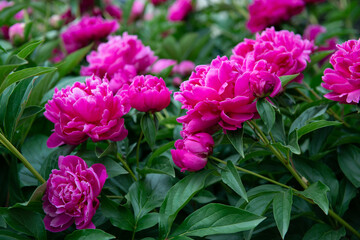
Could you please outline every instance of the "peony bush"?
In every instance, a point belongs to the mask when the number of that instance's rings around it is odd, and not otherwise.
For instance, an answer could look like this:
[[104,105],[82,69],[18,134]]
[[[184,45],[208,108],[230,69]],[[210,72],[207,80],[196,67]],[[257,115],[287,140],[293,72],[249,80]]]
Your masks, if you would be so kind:
[[40,1],[0,1],[0,162],[0,239],[76,240],[81,239],[177,240],[262,239],[329,239],[336,240],[360,238],[359,214],[360,160],[360,129],[359,125],[360,77],[360,7],[356,0],[275,0],[230,1],[202,0],[166,0]]

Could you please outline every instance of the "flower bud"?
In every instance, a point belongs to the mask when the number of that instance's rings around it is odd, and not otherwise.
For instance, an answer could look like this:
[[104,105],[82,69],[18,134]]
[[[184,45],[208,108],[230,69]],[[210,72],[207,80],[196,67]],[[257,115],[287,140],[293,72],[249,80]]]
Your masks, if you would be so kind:
[[25,23],[17,23],[15,24],[9,28],[9,35],[10,41],[14,44],[19,44],[23,42],[24,42],[25,38],[24,34],[25,30]]

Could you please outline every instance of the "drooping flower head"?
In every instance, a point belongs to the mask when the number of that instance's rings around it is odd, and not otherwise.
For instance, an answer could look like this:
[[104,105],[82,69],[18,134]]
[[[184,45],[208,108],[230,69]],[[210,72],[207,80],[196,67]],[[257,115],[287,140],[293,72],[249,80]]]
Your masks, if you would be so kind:
[[170,21],[174,22],[181,21],[186,17],[188,13],[192,11],[192,1],[190,0],[176,0],[170,7],[168,11],[167,19]]
[[45,228],[50,231],[55,232],[63,231],[75,223],[77,229],[95,228],[95,226],[92,222],[92,218],[99,206],[99,201],[96,197],[99,195],[108,176],[104,164],[94,164],[89,168],[82,158],[70,155],[65,157],[60,156],[58,162],[59,170],[55,169],[51,173],[47,182],[47,186],[46,191],[42,199],[43,201],[43,208],[46,215],[44,219]]
[[205,132],[212,133],[221,127],[225,130],[235,130],[242,127],[242,123],[258,116],[257,114],[255,98],[252,92],[250,91],[248,82],[239,80],[243,72],[238,64],[234,61],[228,60],[227,57],[218,57],[212,61],[210,66],[201,65],[196,67],[195,72],[193,72],[188,81],[183,82],[180,87],[180,92],[174,93],[174,98],[182,103],[184,108],[188,110],[185,116],[178,118],[179,122],[183,123],[184,130],[187,134],[191,134],[199,132]]
[[171,150],[172,157],[174,162],[176,166],[180,167],[182,172],[186,171],[191,171],[191,172],[200,170],[204,168],[207,163],[207,158],[212,152],[214,144],[214,141],[211,135],[207,133],[197,133],[193,135],[184,136],[184,139],[180,139],[175,142],[175,149]]
[[340,103],[351,104],[358,104],[360,100],[360,39],[358,40],[350,40],[342,44],[337,45],[338,50],[331,56],[330,61],[334,69],[327,68],[324,72],[322,87],[331,91],[333,91],[323,96],[334,101],[339,101]]
[[110,80],[110,87],[115,92],[126,83],[127,84],[131,84],[131,79],[137,75],[146,73],[151,65],[156,61],[157,57],[155,57],[153,52],[148,46],[144,46],[142,42],[138,39],[136,35],[129,35],[125,33],[121,36],[109,37],[109,42],[100,44],[97,51],[92,51],[87,57],[87,61],[89,62],[89,66],[81,68],[81,75],[86,76],[90,76],[93,74],[100,77],[107,75]]
[[84,16],[80,21],[69,26],[61,35],[63,42],[67,52],[71,53],[79,49],[88,45],[93,41],[98,41],[105,38],[109,35],[117,30],[119,26],[116,20],[105,20],[100,17],[92,17]]
[[254,0],[248,7],[250,18],[246,25],[249,30],[254,33],[262,30],[269,26],[275,25],[282,22],[282,21],[286,21],[290,19],[293,15],[299,14],[304,9],[305,5],[304,0]]
[[64,144],[77,145],[85,141],[90,137],[94,141],[108,140],[117,141],[123,140],[128,135],[124,125],[124,120],[122,116],[129,112],[130,108],[127,97],[121,93],[114,95],[110,89],[107,79],[103,79],[93,76],[86,79],[85,83],[76,82],[73,86],[69,86],[61,90],[56,89],[52,99],[44,106],[46,110],[44,114],[46,118],[55,124],[54,132],[49,138],[46,145],[51,148]]
[[167,107],[170,103],[171,91],[167,88],[165,83],[163,79],[150,75],[142,76],[136,76],[129,87],[128,92],[129,99],[131,107],[132,107],[142,112],[158,112]]
[[[314,44],[307,40],[303,40],[301,36],[285,30],[277,31],[272,27],[267,29],[260,34],[257,34],[255,40],[249,39],[244,39],[244,41],[238,44],[233,50],[232,60],[236,61],[241,67],[242,71],[252,71],[256,65],[257,62],[262,61],[266,61],[266,67],[270,73],[274,73],[278,76],[297,74],[302,72],[306,68],[307,64],[310,60],[310,55]],[[304,76],[301,75],[296,80],[300,81]]]

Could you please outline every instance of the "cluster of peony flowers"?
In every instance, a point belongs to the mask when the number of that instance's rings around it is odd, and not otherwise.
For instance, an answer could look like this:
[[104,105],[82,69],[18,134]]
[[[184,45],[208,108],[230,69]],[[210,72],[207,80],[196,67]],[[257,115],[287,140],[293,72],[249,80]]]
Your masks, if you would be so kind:
[[130,108],[128,98],[124,92],[120,92],[115,95],[110,89],[108,81],[106,78],[103,79],[93,76],[86,79],[85,83],[76,82],[73,86],[69,86],[61,90],[56,89],[53,98],[45,106],[46,110],[44,114],[46,118],[55,124],[54,132],[49,138],[46,145],[51,148],[64,144],[77,145],[85,141],[90,137],[94,141],[108,140],[117,141],[123,140],[128,135],[124,125],[124,120],[122,116],[129,112]]
[[264,29],[268,26],[275,25],[288,20],[293,16],[298,14],[302,12],[305,8],[305,4],[311,3],[321,2],[325,0],[254,0],[248,7],[248,9],[250,16],[249,20],[246,25],[249,30],[253,33],[260,31]]
[[115,31],[119,28],[117,21],[113,20],[105,20],[100,17],[91,17],[83,16],[79,22],[70,25],[61,35],[67,53],[71,53],[79,49],[88,45],[93,41],[99,41],[105,38]]
[[93,74],[100,77],[104,77],[106,75],[110,80],[110,87],[114,93],[127,84],[131,84],[131,80],[137,75],[146,73],[151,65],[156,61],[157,57],[155,57],[153,52],[149,47],[145,47],[136,35],[129,35],[125,33],[121,36],[117,36],[109,37],[109,42],[100,44],[97,51],[92,51],[87,57],[87,61],[89,62],[89,66],[81,68],[81,75],[85,76],[89,76]]
[[43,201],[43,209],[46,215],[44,219],[45,228],[50,231],[55,232],[59,232],[64,230],[71,226],[75,221],[76,229],[96,228],[92,222],[92,218],[99,206],[99,201],[96,197],[99,195],[108,176],[104,164],[94,164],[89,168],[82,158],[70,155],[65,157],[60,156],[58,162],[59,170],[53,169],[48,179],[46,191],[42,199]]
[[214,144],[214,141],[211,135],[207,133],[197,133],[197,134],[186,136],[184,136],[184,139],[180,139],[175,142],[176,150],[172,149],[171,152],[174,163],[180,168],[182,172],[186,171],[196,171],[200,170],[206,166],[207,162],[207,158],[212,152]]
[[170,7],[168,10],[168,12],[167,19],[172,22],[182,21],[192,10],[193,8],[192,4],[192,0],[176,0]]
[[158,112],[165,108],[170,104],[171,98],[171,91],[167,88],[165,83],[163,79],[151,75],[141,76],[136,76],[133,80],[127,91],[128,96],[131,107],[136,109],[142,112]]
[[[276,32],[274,28],[270,28],[262,33],[257,35],[255,40],[246,39],[235,47],[230,60],[225,56],[214,59],[210,65],[198,65],[187,81],[183,82],[180,87],[180,92],[174,93],[174,98],[182,103],[182,108],[188,109],[186,115],[177,119],[183,126],[183,133],[184,140],[179,140],[175,145],[176,149],[172,153],[175,164],[185,170],[198,170],[205,166],[207,154],[200,157],[195,157],[184,142],[201,133],[211,134],[222,128],[225,132],[241,128],[244,122],[259,117],[256,107],[256,102],[258,98],[274,97],[281,92],[282,88],[279,76],[297,74],[305,69],[311,53],[313,45],[309,40],[302,40],[301,36],[285,30]],[[198,165],[194,165],[194,161],[198,161]]]
[[338,50],[330,57],[330,62],[334,69],[327,68],[324,72],[324,76],[322,78],[323,82],[321,86],[331,91],[323,96],[331,100],[338,101],[341,103],[350,104],[358,104],[360,100],[360,39],[358,40],[350,40],[340,45],[337,45]]

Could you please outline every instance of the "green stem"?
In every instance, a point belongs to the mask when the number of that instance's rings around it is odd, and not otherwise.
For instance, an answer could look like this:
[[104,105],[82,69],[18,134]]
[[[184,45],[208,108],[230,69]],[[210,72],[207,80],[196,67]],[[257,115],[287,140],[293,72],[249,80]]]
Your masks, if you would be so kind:
[[[238,170],[246,173],[257,177],[265,180],[272,183],[288,189],[290,188],[292,188],[286,185],[269,178],[264,176],[251,171],[240,167],[235,165],[235,168]],[[220,159],[213,156],[209,156],[209,158],[214,160],[225,165],[228,163]]]
[[345,227],[350,231],[356,236],[360,239],[360,233],[349,224],[342,218],[334,212],[333,211],[329,209],[329,212],[328,212],[330,216],[338,222]]
[[129,173],[134,180],[137,181],[137,179],[135,175],[128,165],[127,163],[118,152],[117,155],[117,159],[122,163],[125,168]]
[[[303,199],[309,203],[311,204],[315,204],[312,200],[305,197],[300,193],[300,191],[293,188],[289,186],[276,181],[251,171],[240,167],[235,165],[235,168],[238,170],[249,174],[265,180],[282,187],[289,189],[293,189],[293,194]],[[358,232],[348,223],[334,212],[331,210],[329,210],[329,214],[332,218],[338,222],[350,231],[359,238],[360,238],[360,233]],[[213,156],[209,156],[209,158],[214,160],[225,165],[227,164],[226,162],[220,159]]]
[[2,144],[19,159],[30,172],[42,183],[43,183],[47,182],[45,180],[35,169],[26,159],[7,139],[1,132],[0,135],[0,143]]
[[138,140],[136,152],[136,161],[137,167],[139,167],[139,163],[140,149],[140,145],[142,140],[143,134],[143,133],[141,130],[140,136]]
[[303,188],[305,189],[308,187],[306,183],[304,182],[300,176],[290,164],[288,159],[286,159],[280,151],[270,144],[269,140],[267,139],[265,135],[262,131],[254,121],[250,121],[246,122],[254,129],[256,130],[255,132],[263,142],[265,146],[269,148],[270,150],[280,161],[288,170]]

